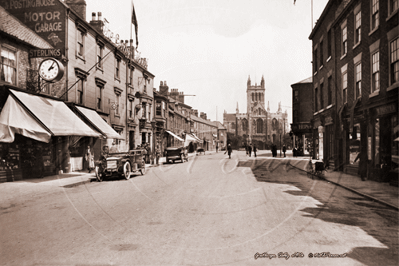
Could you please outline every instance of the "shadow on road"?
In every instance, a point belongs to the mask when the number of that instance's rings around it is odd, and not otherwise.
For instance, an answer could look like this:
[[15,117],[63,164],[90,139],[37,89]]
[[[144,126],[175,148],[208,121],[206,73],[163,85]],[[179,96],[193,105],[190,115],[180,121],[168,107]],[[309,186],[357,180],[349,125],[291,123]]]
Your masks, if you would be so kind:
[[[309,207],[300,210],[305,217],[319,219],[326,222],[335,223],[358,227],[359,228],[388,248],[370,247],[357,247],[348,252],[347,256],[360,262],[366,265],[399,265],[399,261],[398,218],[398,212],[366,198],[354,194],[347,196],[349,192],[328,182],[320,180],[312,180],[307,177],[307,173],[291,166],[299,162],[288,159],[277,160],[276,158],[263,159],[240,161],[237,167],[250,167],[258,182],[267,182],[279,184],[288,184],[296,187],[300,190],[288,190],[283,192],[296,196],[305,197],[303,196],[311,197],[322,203],[315,208]],[[326,191],[330,191],[329,195],[326,195]]]

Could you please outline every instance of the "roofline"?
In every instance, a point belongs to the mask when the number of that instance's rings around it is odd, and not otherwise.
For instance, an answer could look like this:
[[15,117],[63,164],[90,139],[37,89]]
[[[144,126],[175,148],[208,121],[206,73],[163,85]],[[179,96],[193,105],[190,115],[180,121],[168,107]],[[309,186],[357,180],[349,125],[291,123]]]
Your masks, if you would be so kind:
[[329,0],[324,9],[322,13],[317,21],[315,26],[313,28],[308,38],[311,40],[315,34],[315,33],[322,23],[324,19],[324,18],[327,14],[331,6],[335,0]]

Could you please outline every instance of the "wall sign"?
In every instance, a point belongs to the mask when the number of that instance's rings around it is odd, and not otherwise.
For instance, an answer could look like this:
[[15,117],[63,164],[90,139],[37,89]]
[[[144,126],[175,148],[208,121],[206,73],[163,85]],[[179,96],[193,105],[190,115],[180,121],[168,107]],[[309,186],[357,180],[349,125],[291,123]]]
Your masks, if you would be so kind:
[[392,104],[385,105],[375,108],[376,114],[378,116],[384,115],[387,114],[396,112],[396,106],[393,102]]
[[65,53],[65,6],[58,0],[0,0],[0,6],[4,7],[9,13],[13,15],[29,28],[45,40],[55,48],[60,50],[63,56]]

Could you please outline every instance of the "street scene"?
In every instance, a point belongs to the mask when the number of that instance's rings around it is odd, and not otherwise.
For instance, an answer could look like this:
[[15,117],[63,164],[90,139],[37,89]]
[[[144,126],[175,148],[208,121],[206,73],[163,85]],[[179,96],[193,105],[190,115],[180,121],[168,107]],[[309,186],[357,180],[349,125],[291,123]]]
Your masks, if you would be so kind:
[[327,181],[309,178],[304,170],[307,160],[291,157],[274,159],[268,151],[261,151],[256,158],[249,158],[244,151],[233,151],[231,159],[222,152],[191,157],[188,162],[151,167],[145,176],[139,174],[128,180],[117,178],[100,183],[95,181],[94,175],[75,177],[75,183],[62,179],[33,179],[17,186],[13,183],[1,188],[1,249],[2,264],[9,265],[262,265],[266,264],[277,265],[396,265],[398,256],[398,239],[397,210]]
[[399,265],[399,10],[399,0],[261,0],[239,1],[212,0],[192,1],[168,0],[56,0],[37,1],[0,0],[0,265],[377,265]]

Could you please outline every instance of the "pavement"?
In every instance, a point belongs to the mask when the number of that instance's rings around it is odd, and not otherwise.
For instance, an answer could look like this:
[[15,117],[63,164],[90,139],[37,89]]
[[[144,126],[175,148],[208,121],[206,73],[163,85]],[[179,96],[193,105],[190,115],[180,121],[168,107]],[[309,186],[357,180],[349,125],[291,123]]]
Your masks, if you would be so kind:
[[[390,186],[389,183],[385,183],[368,180],[362,181],[360,177],[346,174],[336,171],[326,172],[323,178],[328,182],[330,182],[368,198],[381,203],[394,209],[399,210],[399,187]],[[21,186],[29,190],[29,187],[34,188],[38,183],[48,185],[53,185],[59,187],[71,187],[94,181],[96,181],[94,173],[80,172],[71,173],[49,176],[39,179],[28,179],[12,182],[1,183],[0,186],[4,189],[9,186],[10,192],[18,186],[21,192]],[[303,171],[305,170],[309,159],[308,157],[293,157],[291,151],[288,151],[285,158],[280,156],[279,151],[277,159],[290,159],[293,161],[292,165],[297,168]],[[258,156],[256,159],[271,157],[271,152],[266,150],[258,151]],[[165,157],[161,157],[159,162],[162,164],[166,162]],[[215,151],[207,151],[206,156],[215,154]],[[146,164],[146,168],[158,167],[156,165]],[[189,158],[197,156],[195,153],[190,153]],[[253,157],[246,157],[249,159],[255,159],[254,155]],[[225,151],[219,151],[220,154]]]

